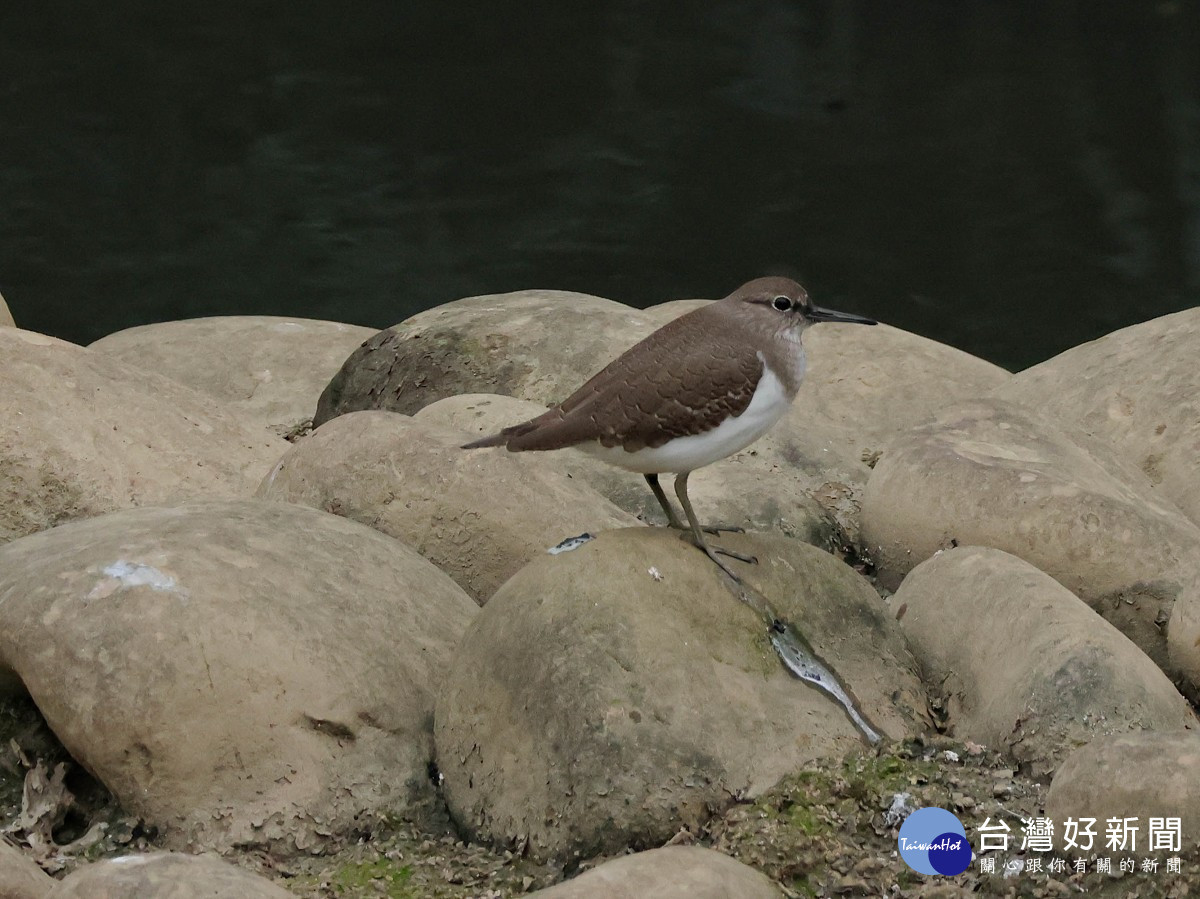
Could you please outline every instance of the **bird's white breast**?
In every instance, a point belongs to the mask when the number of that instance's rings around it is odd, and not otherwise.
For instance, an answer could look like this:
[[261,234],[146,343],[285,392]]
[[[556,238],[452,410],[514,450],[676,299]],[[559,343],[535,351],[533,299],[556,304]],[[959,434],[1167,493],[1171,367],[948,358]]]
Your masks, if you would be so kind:
[[[610,464],[639,473],[687,472],[705,466],[742,450],[763,435],[781,418],[790,406],[793,397],[764,360],[762,374],[749,404],[739,416],[727,418],[716,427],[703,433],[675,438],[658,447],[646,447],[630,453],[619,446],[605,447],[597,443],[581,444],[579,448]],[[802,374],[804,365],[803,350],[792,361],[795,370]]]

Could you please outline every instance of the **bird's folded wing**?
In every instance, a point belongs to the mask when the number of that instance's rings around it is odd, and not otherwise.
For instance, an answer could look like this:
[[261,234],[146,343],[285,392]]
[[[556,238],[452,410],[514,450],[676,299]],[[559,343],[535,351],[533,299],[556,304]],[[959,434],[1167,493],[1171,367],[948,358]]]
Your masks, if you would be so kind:
[[675,438],[702,433],[718,426],[726,417],[739,415],[748,407],[763,372],[763,362],[751,349],[726,346],[721,354],[715,354],[709,341],[683,341],[664,357],[651,361],[632,351],[609,365],[580,388],[572,396],[543,415],[504,431],[509,450],[551,450],[596,440],[605,446],[620,446],[629,451],[660,446]]

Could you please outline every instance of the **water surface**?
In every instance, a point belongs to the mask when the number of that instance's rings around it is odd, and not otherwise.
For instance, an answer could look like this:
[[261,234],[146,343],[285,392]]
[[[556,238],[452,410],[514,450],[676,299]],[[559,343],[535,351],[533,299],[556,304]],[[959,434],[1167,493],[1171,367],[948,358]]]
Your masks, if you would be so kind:
[[1086,4],[1048,0],[904,2],[873,0],[563,4],[227,2],[178,5],[114,0],[107,4],[4,4],[0,12],[0,286],[21,325],[83,343],[140,322],[216,314],[286,314],[385,326],[457,296],[534,287],[573,288],[641,306],[677,297],[720,296],[750,277],[775,272],[799,276],[822,305],[863,312],[1017,369],[1123,325],[1200,303],[1200,16],[1193,2]]

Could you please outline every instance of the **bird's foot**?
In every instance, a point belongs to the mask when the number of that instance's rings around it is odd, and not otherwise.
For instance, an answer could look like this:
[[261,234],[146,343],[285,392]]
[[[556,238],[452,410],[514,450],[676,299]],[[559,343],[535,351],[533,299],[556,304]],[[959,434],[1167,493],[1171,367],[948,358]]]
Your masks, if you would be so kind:
[[737,552],[719,547],[713,547],[711,551],[748,564],[758,564],[758,560],[756,556]]
[[730,551],[717,547],[713,548],[706,546],[700,547],[713,562],[736,584],[740,586],[744,585],[742,578],[725,563],[719,556],[724,555],[751,564],[757,564],[757,558]]
[[718,535],[722,533],[731,533],[742,534],[746,533],[746,529],[742,526],[722,524],[716,524],[714,525],[702,526],[701,530],[708,534]]
[[740,585],[743,583],[741,577],[730,568],[719,556],[725,556],[749,564],[757,564],[758,561],[756,557],[720,547],[711,546],[705,541],[696,539],[692,532],[688,531],[681,534],[681,539],[685,540],[702,551],[726,574],[736,583]]

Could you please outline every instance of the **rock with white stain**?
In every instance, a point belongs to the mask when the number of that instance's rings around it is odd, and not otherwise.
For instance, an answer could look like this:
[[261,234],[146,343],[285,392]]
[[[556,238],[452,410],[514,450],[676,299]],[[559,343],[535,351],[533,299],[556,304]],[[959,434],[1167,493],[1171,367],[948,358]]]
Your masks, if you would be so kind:
[[636,518],[618,508],[582,482],[539,464],[530,454],[514,454],[501,450],[461,450],[468,437],[461,431],[415,421],[408,416],[382,412],[360,412],[337,417],[294,446],[265,479],[258,494],[264,498],[304,504],[363,522],[409,545],[446,572],[482,605],[510,575],[569,536],[636,524]]
[[[728,588],[728,581],[704,555],[669,531],[640,528],[606,532],[572,550],[536,559],[503,585],[477,617],[460,644],[438,695],[435,729],[438,763],[449,808],[466,836],[507,845],[526,844],[532,856],[562,860],[663,842],[683,827],[697,827],[741,796],[758,795],[799,766],[861,746],[862,738],[843,708],[821,691],[789,675],[775,654],[763,619]],[[874,727],[895,740],[925,727],[925,697],[898,626],[868,582],[849,567],[815,547],[773,535],[726,535],[719,542],[757,556],[760,564],[738,566],[746,580],[809,640],[816,653],[842,680]]]
[[[1185,731],[1128,733],[1099,737],[1067,758],[1054,777],[1045,800],[1046,815],[1062,823],[1068,818],[1095,818],[1098,848],[1103,846],[1109,818],[1135,818],[1139,855],[1184,855],[1200,844],[1200,737],[1194,728]],[[1157,847],[1151,843],[1153,818],[1159,818]],[[1176,817],[1174,837],[1167,821]],[[1056,843],[1062,843],[1060,830]]]
[[45,899],[289,899],[294,895],[264,878],[215,857],[163,852],[122,856],[97,862],[77,869],[55,886]]
[[642,899],[647,896],[656,899],[780,899],[783,895],[778,886],[762,873],[718,851],[694,846],[668,846],[611,860],[556,886],[528,894],[543,899]]
[[943,410],[935,422],[916,429],[891,444],[873,472],[864,495],[863,538],[883,585],[893,589],[916,564],[951,544],[990,546],[1017,556],[1050,575],[1119,628],[1170,675],[1182,679],[1190,693],[1200,684],[1200,650],[1194,644],[1200,622],[1194,615],[1200,601],[1200,528],[1151,489],[1143,474],[1113,455],[1105,446],[1078,432],[1069,432],[1023,408],[999,400],[982,399]]
[[[834,546],[839,535],[832,517],[805,491],[803,483],[781,471],[766,476],[735,460],[724,460],[694,471],[689,480],[689,495],[700,521],[740,527],[749,531],[772,531],[819,546]],[[589,486],[617,506],[647,522],[666,525],[666,518],[641,474],[624,471],[576,449],[522,454],[529,461]],[[503,427],[539,414],[546,408],[533,402],[494,394],[470,394],[445,398],[421,409],[413,417],[418,423],[434,423],[463,431],[462,442],[499,431]],[[672,489],[673,475],[662,475],[661,482],[682,521],[682,513]],[[480,451],[505,452],[502,448]]]
[[1055,580],[1021,559],[999,550],[979,547],[959,547],[934,555],[911,572],[891,601],[927,681],[943,698],[954,737],[1005,750],[1035,777],[1045,777],[1073,750],[1100,735],[1139,730],[1175,730],[1195,725],[1193,710],[1160,669],[1137,646]]
[[68,751],[115,794],[123,806],[160,829],[170,847],[260,845],[281,852],[321,848],[324,839],[352,830],[365,814],[398,813],[430,799],[432,689],[477,607],[452,581],[409,549],[363,525],[300,506],[245,500],[121,511],[29,536],[0,547],[0,687],[24,686]]
[[299,430],[312,415],[320,394],[349,354],[377,333],[377,329],[319,320],[265,316],[225,316],[156,323],[130,328],[104,337],[89,346],[125,363],[165,375],[215,399],[242,417],[282,436]]
[[194,498],[248,497],[288,444],[226,410],[221,403],[161,375],[129,366],[105,355],[30,331],[0,328],[0,419],[5,424],[0,437],[0,543],[68,521],[132,506],[173,503]]
[[0,839],[0,899],[42,899],[56,885],[56,881],[42,870],[35,862],[5,840]]
[[607,299],[566,291],[540,289],[465,298],[426,310],[376,335],[350,356],[322,394],[313,420],[316,428],[340,414],[363,410],[383,410],[411,414],[436,400],[462,393],[500,393],[547,404],[564,398],[592,374],[655,329],[649,320],[638,310]]
[[1158,492],[1200,525],[1200,364],[1200,306],[1128,327],[1077,347],[1019,373],[996,391],[1000,398],[1032,408],[1055,421],[1066,422],[1104,442],[1128,462],[1141,470]]

